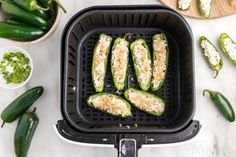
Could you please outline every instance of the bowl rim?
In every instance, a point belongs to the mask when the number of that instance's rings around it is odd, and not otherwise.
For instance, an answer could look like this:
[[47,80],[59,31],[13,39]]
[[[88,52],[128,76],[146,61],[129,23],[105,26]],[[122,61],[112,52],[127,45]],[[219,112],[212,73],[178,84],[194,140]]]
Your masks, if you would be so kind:
[[[20,47],[16,46],[7,46],[0,48],[0,54],[4,54],[8,52],[3,52],[8,50],[10,49],[11,51],[14,50],[14,52],[19,51],[28,57],[30,61],[31,70],[30,74],[27,79],[23,82],[19,84],[12,85],[12,84],[10,85],[2,82],[1,80],[2,80],[4,79],[0,79],[0,83],[1,81],[0,86],[0,87],[6,89],[17,89],[23,86],[27,83],[28,83],[28,82],[32,76],[34,67],[33,65],[33,61],[29,53],[24,49]],[[0,76],[1,78],[1,73]]]

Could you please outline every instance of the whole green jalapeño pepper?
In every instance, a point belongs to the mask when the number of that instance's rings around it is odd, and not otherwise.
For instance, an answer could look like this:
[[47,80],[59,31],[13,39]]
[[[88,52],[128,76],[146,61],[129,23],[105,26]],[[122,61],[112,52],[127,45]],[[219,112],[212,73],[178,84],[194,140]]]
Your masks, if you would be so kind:
[[220,45],[222,49],[225,54],[230,60],[233,64],[236,64],[236,42],[232,40],[228,34],[224,33],[222,33],[219,40],[220,40]]
[[[48,11],[40,10],[34,10],[33,12],[34,14],[39,16],[44,19],[47,20],[50,18],[50,14],[48,9]],[[50,7],[50,9],[51,9],[51,8]]]
[[14,2],[23,8],[28,11],[41,10],[48,10],[49,8],[50,7],[44,8],[38,5],[37,1],[35,0],[13,0]]
[[233,108],[230,103],[224,95],[219,92],[215,91],[211,91],[211,90],[206,89],[203,91],[203,95],[204,97],[206,92],[207,93],[209,94],[212,101],[215,105],[217,108],[229,122],[234,122],[235,120],[235,113]]
[[44,19],[37,15],[32,12],[27,11],[22,8],[18,6],[14,2],[7,0],[6,0],[2,2],[2,8],[4,12],[16,18],[20,21],[30,24],[37,27],[43,27],[48,26],[48,24],[47,20]]
[[[9,18],[11,19],[7,19],[5,22],[9,24],[20,26],[31,27],[29,28],[33,27],[31,28],[35,28],[37,27],[32,26],[17,20],[13,18]],[[46,30],[49,28],[45,27],[41,27],[36,29],[40,30],[40,28],[42,32],[42,30]]]
[[205,59],[210,67],[210,68],[214,70],[215,72],[214,78],[216,78],[220,70],[222,69],[223,65],[223,61],[221,56],[218,50],[205,36],[201,36],[199,40],[199,44],[202,50],[203,56],[204,54]]
[[[22,25],[20,24],[16,24],[5,22],[0,22],[0,38],[5,38],[17,40],[26,40],[35,39],[39,37],[40,37],[46,33],[42,30],[42,29],[26,25],[27,24]],[[13,22],[12,20],[11,22]]]
[[67,12],[63,5],[58,1],[60,0],[39,0],[40,3],[45,7],[51,7],[52,3],[54,2],[66,13]]
[[39,119],[37,115],[35,114],[36,108],[35,108],[33,112],[28,112],[24,113],[24,114],[19,121],[18,125],[16,129],[14,137],[14,141],[15,151],[16,157],[27,157],[28,151],[30,147],[32,139],[33,139],[34,134],[39,122]]
[[26,26],[30,26],[28,25],[13,18],[10,18],[6,20],[5,23],[16,25]]

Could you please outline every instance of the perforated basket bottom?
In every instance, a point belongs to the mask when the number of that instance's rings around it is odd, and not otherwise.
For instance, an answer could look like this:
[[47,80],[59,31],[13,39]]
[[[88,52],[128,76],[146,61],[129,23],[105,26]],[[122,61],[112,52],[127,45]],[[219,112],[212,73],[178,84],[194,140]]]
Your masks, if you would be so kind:
[[[132,125],[136,124],[140,125],[151,126],[165,125],[171,122],[175,119],[178,114],[180,109],[179,96],[178,85],[179,87],[179,57],[178,59],[179,48],[176,42],[172,36],[166,32],[160,29],[152,28],[122,28],[118,28],[100,29],[96,29],[86,34],[78,48],[77,52],[78,71],[77,82],[78,88],[77,103],[77,110],[78,114],[83,120],[92,125],[117,125],[121,124],[126,125]],[[163,87],[159,91],[153,93],[164,99],[166,105],[164,115],[160,117],[155,117],[147,114],[139,110],[132,106],[132,112],[133,116],[132,118],[124,119],[116,117],[109,116],[101,112],[87,106],[86,100],[90,95],[95,94],[95,91],[92,82],[91,72],[92,64],[93,50],[100,34],[105,33],[112,36],[114,40],[116,37],[120,37],[129,32],[137,36],[140,36],[146,40],[151,50],[152,36],[157,33],[164,32],[167,36],[169,44],[169,52],[170,50],[169,59],[168,70],[166,78]],[[114,86],[111,74],[110,63],[111,53],[109,57],[106,77],[105,82],[105,92],[117,94],[123,97],[122,92],[119,94]],[[129,63],[127,84],[126,88],[131,87],[137,88],[139,89],[134,72],[133,63],[132,64],[131,53]]]

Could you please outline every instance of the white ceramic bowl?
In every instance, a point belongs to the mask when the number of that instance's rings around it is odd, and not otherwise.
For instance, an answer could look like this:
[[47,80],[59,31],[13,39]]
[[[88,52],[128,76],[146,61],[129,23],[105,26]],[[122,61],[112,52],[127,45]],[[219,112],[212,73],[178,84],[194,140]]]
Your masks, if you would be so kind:
[[[59,6],[57,6],[57,15],[53,25],[52,26],[48,32],[41,37],[37,39],[35,39],[31,41],[20,41],[8,39],[5,40],[9,40],[12,41],[18,45],[31,45],[42,42],[43,41],[49,38],[56,30],[60,22],[61,17],[62,13],[61,8],[60,10]],[[1,21],[5,19],[7,15],[1,11],[0,12],[0,21]]]
[[33,62],[30,56],[27,51],[26,51],[23,49],[19,47],[13,46],[8,46],[6,47],[0,48],[0,62],[1,62],[3,57],[5,53],[10,52],[19,52],[23,53],[26,57],[28,57],[30,61],[31,71],[31,72],[28,78],[23,82],[19,84],[7,84],[5,80],[4,79],[0,73],[0,87],[7,89],[16,89],[21,87],[25,85],[30,79],[32,75],[33,71]]

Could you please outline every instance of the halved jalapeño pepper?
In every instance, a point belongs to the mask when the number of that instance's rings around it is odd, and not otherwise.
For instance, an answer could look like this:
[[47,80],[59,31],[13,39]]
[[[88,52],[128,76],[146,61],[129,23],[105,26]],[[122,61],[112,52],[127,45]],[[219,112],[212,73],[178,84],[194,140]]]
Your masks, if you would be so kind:
[[133,62],[135,70],[135,72],[138,82],[139,85],[142,90],[147,91],[150,87],[151,83],[152,71],[152,65],[150,51],[144,39],[137,39],[137,40],[132,43],[131,43],[130,47],[132,55]]
[[128,88],[125,92],[124,94],[126,99],[136,107],[141,110],[149,114],[156,116],[160,116],[164,113],[165,107],[165,103],[162,99],[155,95],[150,93],[139,90],[132,88]]
[[160,33],[153,36],[153,72],[151,86],[152,91],[156,91],[161,88],[164,82],[166,76],[167,70],[169,53],[168,42],[165,34],[164,33]]
[[178,0],[177,6],[179,10],[183,10],[184,11],[189,9],[191,5],[192,1],[193,0]]
[[199,7],[201,14],[204,18],[208,18],[210,16],[212,7],[212,0],[199,0]]
[[226,56],[230,59],[233,64],[236,64],[236,45],[235,41],[232,40],[228,34],[224,33],[222,33],[220,37],[220,44],[222,49]]
[[94,50],[93,55],[92,72],[92,79],[94,87],[97,93],[98,92],[102,92],[104,88],[104,82],[106,73],[108,56],[109,53],[112,40],[113,39],[109,36],[105,34],[101,34],[97,43]]
[[114,42],[112,49],[111,67],[112,74],[114,83],[117,90],[122,90],[124,89],[127,77],[128,64],[129,56],[129,43],[126,39],[125,41],[125,37],[123,38],[118,37]]
[[230,103],[224,95],[219,92],[215,91],[211,91],[211,90],[206,89],[203,91],[203,95],[204,97],[207,92],[210,96],[210,98],[214,104],[217,108],[229,122],[234,122],[235,120],[235,113],[233,108]]
[[202,52],[205,58],[209,65],[215,72],[214,78],[216,78],[220,70],[222,69],[223,65],[223,61],[221,56],[218,50],[206,37],[202,36],[201,36],[199,40],[199,44],[202,50]]
[[129,103],[125,100],[118,96],[113,94],[103,93],[99,93],[91,96],[87,99],[87,103],[89,106],[94,108],[105,113],[110,115],[119,117],[123,117],[123,118],[132,116],[131,109],[131,107]]

